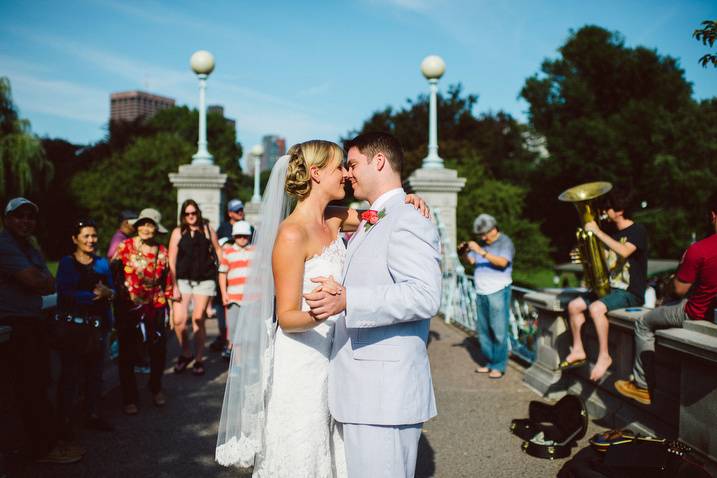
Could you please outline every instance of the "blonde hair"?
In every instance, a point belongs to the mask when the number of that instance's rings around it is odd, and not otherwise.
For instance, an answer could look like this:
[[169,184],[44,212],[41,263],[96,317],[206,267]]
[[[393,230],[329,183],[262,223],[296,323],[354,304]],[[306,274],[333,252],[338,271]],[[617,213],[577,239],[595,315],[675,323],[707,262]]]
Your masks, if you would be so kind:
[[288,195],[298,200],[302,200],[308,196],[311,190],[311,185],[310,168],[313,166],[322,169],[329,165],[332,159],[338,157],[338,161],[341,162],[344,154],[343,150],[336,144],[330,141],[318,140],[311,140],[292,146],[287,153],[290,157],[286,175],[285,190]]

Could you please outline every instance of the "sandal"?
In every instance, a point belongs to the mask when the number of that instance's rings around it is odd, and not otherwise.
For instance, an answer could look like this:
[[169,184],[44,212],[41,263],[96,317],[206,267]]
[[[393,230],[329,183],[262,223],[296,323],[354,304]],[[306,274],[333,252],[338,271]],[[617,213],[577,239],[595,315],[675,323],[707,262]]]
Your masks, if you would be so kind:
[[194,360],[194,356],[186,357],[180,355],[177,360],[177,364],[174,367],[174,372],[178,374],[179,374],[185,371],[189,364]]
[[195,361],[195,362],[192,369],[192,373],[197,376],[204,375],[205,371],[204,365],[202,361]]
[[490,367],[480,366],[473,371],[476,373],[484,374],[490,372]]
[[588,360],[584,359],[580,359],[575,361],[569,362],[565,360],[561,362],[560,363],[558,367],[559,367],[559,369],[564,371],[567,370],[580,367],[586,364]]
[[[505,374],[506,373],[495,370],[491,370],[488,376],[491,379],[502,379]],[[497,371],[497,375],[496,373]]]

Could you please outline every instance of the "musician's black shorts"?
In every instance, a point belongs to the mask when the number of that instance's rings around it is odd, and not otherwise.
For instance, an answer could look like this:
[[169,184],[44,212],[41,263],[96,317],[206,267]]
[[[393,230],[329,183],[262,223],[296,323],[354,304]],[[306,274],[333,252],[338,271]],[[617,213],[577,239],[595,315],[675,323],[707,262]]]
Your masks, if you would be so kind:
[[604,303],[608,311],[624,308],[641,306],[644,302],[644,298],[639,298],[627,290],[611,288],[610,293],[602,298],[599,298],[591,291],[580,295],[588,306],[593,302],[598,300]]

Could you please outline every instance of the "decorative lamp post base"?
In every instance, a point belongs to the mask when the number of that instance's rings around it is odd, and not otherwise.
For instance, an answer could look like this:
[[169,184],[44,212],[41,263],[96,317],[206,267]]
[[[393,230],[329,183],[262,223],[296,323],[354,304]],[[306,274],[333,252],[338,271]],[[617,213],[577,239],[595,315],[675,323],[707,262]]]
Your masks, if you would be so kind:
[[[445,228],[445,234],[450,248],[456,249],[456,217],[457,195],[464,187],[466,179],[458,177],[456,170],[446,169],[442,167],[425,167],[415,170],[405,182],[406,188],[419,195],[427,202],[431,209],[439,209],[441,214],[441,220]],[[444,251],[445,256],[443,262],[449,268],[456,266],[447,255],[455,252],[455,251]]]
[[194,160],[191,164],[183,165],[179,167],[178,173],[169,173],[169,180],[177,190],[178,220],[181,204],[188,199],[193,199],[198,203],[204,218],[209,220],[212,228],[217,229],[222,219],[220,208],[222,190],[226,182],[227,175],[222,173],[219,167],[213,164],[197,164]]

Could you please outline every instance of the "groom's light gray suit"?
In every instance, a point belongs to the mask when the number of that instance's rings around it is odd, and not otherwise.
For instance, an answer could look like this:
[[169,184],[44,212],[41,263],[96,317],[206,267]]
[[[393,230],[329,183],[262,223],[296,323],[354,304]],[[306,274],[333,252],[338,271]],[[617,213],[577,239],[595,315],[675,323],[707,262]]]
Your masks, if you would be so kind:
[[349,478],[413,476],[421,424],[437,414],[426,346],[430,320],[438,311],[441,293],[441,281],[439,241],[436,227],[412,206],[404,203],[406,194],[402,190],[381,203],[382,198],[376,199],[377,210],[385,209],[385,216],[367,231],[360,225],[355,237],[349,243],[344,268],[343,282],[346,288],[346,315],[337,322],[329,370],[329,405],[332,416],[342,424],[349,474]]

